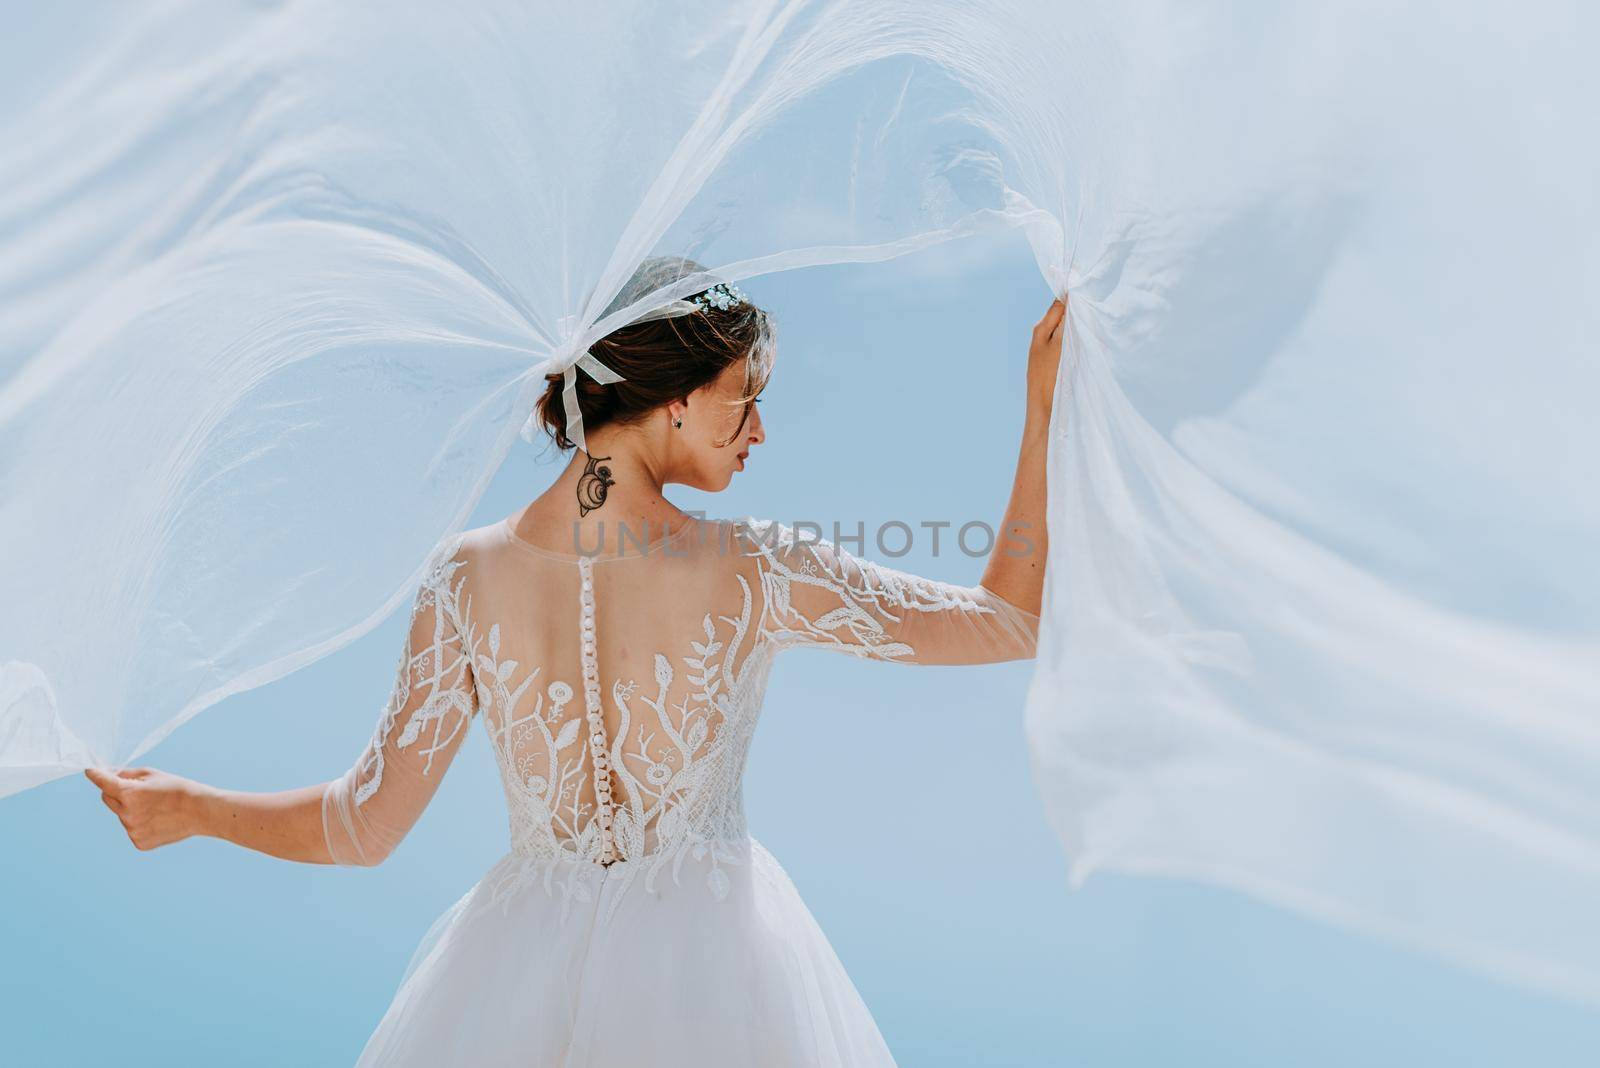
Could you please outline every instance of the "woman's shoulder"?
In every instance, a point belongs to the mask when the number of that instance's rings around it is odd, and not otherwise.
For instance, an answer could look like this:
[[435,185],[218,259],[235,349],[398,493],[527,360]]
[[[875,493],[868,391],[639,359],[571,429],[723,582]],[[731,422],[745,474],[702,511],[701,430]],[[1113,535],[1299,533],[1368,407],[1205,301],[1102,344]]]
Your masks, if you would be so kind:
[[489,556],[496,552],[502,540],[499,536],[499,523],[449,532],[437,538],[431,549],[426,553],[427,568],[431,571],[444,567],[460,567]]
[[820,523],[805,521],[789,523],[775,519],[746,515],[732,521],[739,526],[738,539],[754,552],[806,550],[818,549],[831,550],[837,548],[836,543],[830,539]]
[[793,529],[780,522],[750,515],[728,516],[707,516],[703,513],[692,513],[692,517],[675,531],[668,540],[665,556],[682,559],[714,559],[732,564],[737,570],[752,566],[762,554],[780,550],[796,541]]
[[828,538],[822,525],[812,522],[790,523],[771,518],[744,515],[728,522],[734,526],[728,537],[737,554],[763,571],[774,571],[786,574],[813,572],[825,569],[833,572],[846,560],[851,559],[850,553]]
[[795,527],[776,519],[747,514],[713,521],[719,525],[723,543],[743,557],[758,556],[784,550],[810,540],[797,531]]

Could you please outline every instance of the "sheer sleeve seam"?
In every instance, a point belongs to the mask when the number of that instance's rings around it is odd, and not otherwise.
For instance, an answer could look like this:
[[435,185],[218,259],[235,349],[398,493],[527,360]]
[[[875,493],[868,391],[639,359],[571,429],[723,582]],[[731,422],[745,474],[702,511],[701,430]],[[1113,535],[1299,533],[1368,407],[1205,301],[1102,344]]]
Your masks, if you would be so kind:
[[980,581],[976,588],[981,590],[988,595],[1018,613],[1035,621],[1041,620],[1041,614],[1022,607],[984,584]]

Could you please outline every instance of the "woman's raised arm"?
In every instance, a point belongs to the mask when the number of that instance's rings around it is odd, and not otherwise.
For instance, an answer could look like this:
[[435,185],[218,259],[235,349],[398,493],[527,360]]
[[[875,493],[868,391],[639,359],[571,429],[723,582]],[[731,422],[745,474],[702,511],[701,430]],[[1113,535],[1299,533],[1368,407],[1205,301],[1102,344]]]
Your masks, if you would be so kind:
[[1062,340],[1064,306],[1056,301],[1035,328],[1030,351],[1025,427],[1011,497],[982,581],[977,586],[963,586],[919,576],[858,557],[825,538],[800,538],[792,528],[772,522],[748,521],[750,552],[756,559],[762,593],[760,633],[779,648],[800,647],[828,648],[867,658],[924,664],[978,664],[1030,658],[1035,655],[1047,546],[1045,530],[1047,436]]
[[1049,428],[1065,330],[1065,303],[1056,300],[1035,327],[1030,342],[1024,430],[1012,491],[997,541],[980,584],[1013,605],[1036,615],[1041,611],[1048,542],[1046,523],[1047,486],[1046,467]]

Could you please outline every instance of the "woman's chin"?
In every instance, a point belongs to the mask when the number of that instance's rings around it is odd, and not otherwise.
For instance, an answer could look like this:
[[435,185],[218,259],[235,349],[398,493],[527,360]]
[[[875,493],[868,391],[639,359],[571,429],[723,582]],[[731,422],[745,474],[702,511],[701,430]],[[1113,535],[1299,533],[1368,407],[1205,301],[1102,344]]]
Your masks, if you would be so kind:
[[727,489],[731,483],[734,471],[727,471],[714,475],[710,475],[683,483],[691,488],[702,492],[717,493]]

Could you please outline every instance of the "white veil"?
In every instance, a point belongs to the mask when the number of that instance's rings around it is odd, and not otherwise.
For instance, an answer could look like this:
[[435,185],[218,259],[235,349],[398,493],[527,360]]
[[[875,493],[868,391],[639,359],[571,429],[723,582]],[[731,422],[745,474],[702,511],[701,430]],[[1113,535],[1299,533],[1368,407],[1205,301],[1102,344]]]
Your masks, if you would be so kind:
[[[1578,5],[1360,6],[1301,12],[1265,5],[872,2],[541,5],[505,1],[105,5],[91,21],[43,12],[7,46],[15,74],[0,98],[0,576],[0,792],[16,791],[93,763],[131,763],[194,713],[342,647],[402,604],[431,545],[464,523],[541,389],[598,336],[704,286],[802,266],[883,259],[992,226],[1021,227],[1051,288],[1071,291],[1071,336],[1050,452],[1050,586],[1027,722],[1039,790],[1080,877],[1101,868],[1210,879],[1576,997],[1600,998],[1600,597],[1596,329],[1596,25]],[[687,254],[712,269],[606,313],[640,261]]]

